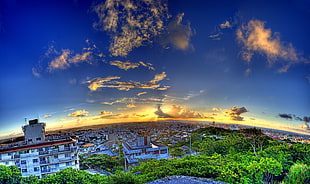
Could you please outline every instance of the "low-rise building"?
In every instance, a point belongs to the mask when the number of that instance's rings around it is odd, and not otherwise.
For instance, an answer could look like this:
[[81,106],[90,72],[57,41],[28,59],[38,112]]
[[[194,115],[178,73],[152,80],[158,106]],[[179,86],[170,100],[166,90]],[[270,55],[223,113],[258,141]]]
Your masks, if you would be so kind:
[[139,160],[154,159],[168,159],[169,154],[168,153],[168,147],[162,144],[151,142],[149,136],[138,136],[136,142],[132,142],[124,141],[122,145],[123,145],[123,150],[125,161],[127,166],[133,165],[137,165],[139,161]]
[[[23,126],[25,137],[25,142],[18,143],[6,145],[0,147],[0,164],[9,166],[14,165],[18,167],[21,171],[22,175],[26,177],[32,175],[39,177],[39,178],[44,177],[48,174],[54,173],[69,167],[79,169],[78,148],[76,145],[76,140],[72,139],[62,140],[57,140],[49,141],[45,140],[45,123],[38,123],[38,120],[31,120],[28,125]],[[39,130],[41,132],[36,132]]]

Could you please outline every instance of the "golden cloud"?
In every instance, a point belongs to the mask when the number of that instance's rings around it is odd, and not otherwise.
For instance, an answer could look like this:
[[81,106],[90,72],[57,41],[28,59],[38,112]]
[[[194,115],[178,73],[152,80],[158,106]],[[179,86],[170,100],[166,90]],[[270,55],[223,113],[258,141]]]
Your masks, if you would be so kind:
[[154,113],[160,118],[171,118],[188,119],[205,119],[203,118],[213,119],[213,117],[210,117],[203,114],[197,112],[193,110],[190,110],[180,106],[173,104],[167,112],[163,112],[160,105],[158,108],[156,112]]
[[151,70],[155,70],[151,63],[145,63],[141,61],[140,61],[137,63],[127,62],[129,61],[125,62],[116,60],[117,61],[112,61],[111,60],[110,65],[113,65],[125,70],[132,69],[136,68],[140,66],[143,66]]
[[156,74],[152,80],[143,83],[134,81],[125,82],[113,80],[116,79],[120,79],[120,77],[114,77],[100,78],[96,78],[92,80],[88,81],[85,82],[88,83],[92,83],[87,87],[92,91],[96,91],[99,87],[112,88],[116,88],[119,90],[125,90],[127,91],[134,88],[147,89],[159,89],[161,85],[156,83],[162,80],[167,76],[164,71],[160,74]]
[[140,96],[144,94],[147,94],[147,92],[141,92],[136,95],[139,96]]
[[164,29],[163,25],[166,19],[168,18],[167,5],[160,0],[156,1],[136,1],[132,0],[124,1],[114,0],[110,0],[99,4],[93,7],[93,10],[97,15],[100,20],[92,25],[97,29],[107,31],[110,35],[112,39],[112,42],[109,49],[113,56],[125,56],[135,48],[139,47],[146,43],[151,43],[153,37],[161,33]]
[[271,29],[265,28],[265,23],[259,20],[252,20],[248,22],[248,24],[243,26],[237,30],[237,38],[243,46],[242,56],[244,60],[250,62],[254,53],[256,52],[265,55],[267,58],[270,65],[274,61],[280,59],[290,62],[278,71],[282,72],[286,72],[292,63],[301,61],[303,59],[299,57],[291,43],[286,44],[280,40],[280,38],[277,33],[272,33]]
[[81,117],[88,116],[89,112],[85,110],[79,110],[77,111],[76,111],[72,113],[67,115],[69,117]]

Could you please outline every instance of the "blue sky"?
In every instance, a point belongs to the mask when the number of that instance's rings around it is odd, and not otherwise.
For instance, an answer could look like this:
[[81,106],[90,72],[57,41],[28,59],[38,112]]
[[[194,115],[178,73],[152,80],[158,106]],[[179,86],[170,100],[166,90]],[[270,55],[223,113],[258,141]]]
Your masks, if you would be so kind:
[[22,1],[0,0],[0,56],[1,60],[0,87],[0,136],[14,135],[20,132],[26,118],[30,119],[37,118],[47,123],[47,129],[55,129],[92,124],[139,121],[155,121],[161,119],[173,119],[197,121],[211,121],[253,125],[309,133],[309,130],[301,129],[299,125],[310,120],[310,55],[309,38],[310,22],[309,2],[305,0],[293,1],[195,1],[191,2],[183,1],[90,1],[77,0],[73,1]]

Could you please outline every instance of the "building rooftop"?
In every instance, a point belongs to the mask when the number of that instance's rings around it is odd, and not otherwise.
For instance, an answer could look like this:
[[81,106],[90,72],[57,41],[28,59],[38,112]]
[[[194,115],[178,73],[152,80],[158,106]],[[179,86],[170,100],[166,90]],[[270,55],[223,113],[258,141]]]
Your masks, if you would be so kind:
[[0,154],[2,153],[6,153],[10,152],[19,151],[25,150],[38,148],[52,146],[64,144],[76,142],[75,141],[74,139],[70,139],[68,140],[64,140],[52,141],[48,141],[36,144],[28,145],[24,145],[12,147],[8,147],[0,148]]

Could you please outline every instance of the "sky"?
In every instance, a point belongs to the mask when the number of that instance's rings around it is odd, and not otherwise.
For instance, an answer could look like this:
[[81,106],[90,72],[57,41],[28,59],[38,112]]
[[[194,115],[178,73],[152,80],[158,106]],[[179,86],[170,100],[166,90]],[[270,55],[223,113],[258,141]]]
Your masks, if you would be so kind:
[[278,129],[310,134],[302,124],[310,122],[310,8],[310,2],[306,0],[262,1],[215,1],[197,0],[193,1],[181,0],[176,1],[156,0],[109,0],[105,1],[95,0],[38,1],[32,0],[0,0],[0,137],[19,135],[26,120],[38,118],[47,124],[47,130],[106,123],[151,121],[164,120],[181,120],[231,123]]

